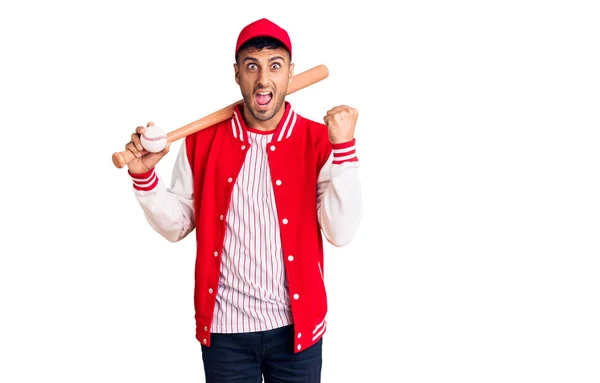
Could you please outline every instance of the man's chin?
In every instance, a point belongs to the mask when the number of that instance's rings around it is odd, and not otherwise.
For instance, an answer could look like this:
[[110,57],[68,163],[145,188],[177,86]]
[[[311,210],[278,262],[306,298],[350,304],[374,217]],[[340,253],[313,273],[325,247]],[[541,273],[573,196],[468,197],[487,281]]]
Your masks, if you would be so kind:
[[256,110],[252,113],[255,119],[261,121],[267,121],[271,119],[272,119],[275,114],[270,111],[265,111],[261,110],[257,111]]
[[256,107],[251,108],[252,113],[255,119],[259,120],[260,121],[266,121],[271,119],[276,113],[275,107],[274,109],[270,104],[268,108],[264,108]]
[[254,118],[259,121],[267,121],[273,118],[281,108],[283,105],[283,101],[278,103],[276,99],[272,98],[269,103],[262,106],[253,100],[249,106],[246,101],[246,106],[248,106],[251,113]]

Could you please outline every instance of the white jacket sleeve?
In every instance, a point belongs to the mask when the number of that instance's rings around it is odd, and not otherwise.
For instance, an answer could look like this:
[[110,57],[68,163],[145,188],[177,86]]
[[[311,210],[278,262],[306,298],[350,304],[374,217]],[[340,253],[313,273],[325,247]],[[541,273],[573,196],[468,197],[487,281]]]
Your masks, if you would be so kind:
[[187,236],[194,228],[193,176],[187,156],[185,141],[181,146],[172,173],[171,188],[167,187],[153,169],[144,174],[132,174],[134,195],[142,208],[146,218],[151,227],[169,241],[174,242],[179,241]]
[[317,182],[317,213],[320,226],[326,239],[334,246],[343,246],[349,243],[354,237],[360,224],[362,216],[362,204],[361,183],[359,177],[359,164],[355,148],[355,139],[350,142],[333,145],[333,150],[328,160],[321,170]]

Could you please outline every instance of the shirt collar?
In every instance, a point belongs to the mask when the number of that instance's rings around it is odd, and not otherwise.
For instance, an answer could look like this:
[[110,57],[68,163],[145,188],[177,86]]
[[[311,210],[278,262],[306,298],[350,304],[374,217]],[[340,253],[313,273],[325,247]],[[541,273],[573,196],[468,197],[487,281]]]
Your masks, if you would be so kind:
[[[293,131],[297,121],[297,115],[288,101],[285,101],[285,106],[284,113],[274,132],[273,141],[281,141],[290,137]],[[244,142],[248,142],[247,128],[243,119],[243,104],[237,104],[234,108],[233,115],[231,119],[231,131],[234,137],[239,140]]]

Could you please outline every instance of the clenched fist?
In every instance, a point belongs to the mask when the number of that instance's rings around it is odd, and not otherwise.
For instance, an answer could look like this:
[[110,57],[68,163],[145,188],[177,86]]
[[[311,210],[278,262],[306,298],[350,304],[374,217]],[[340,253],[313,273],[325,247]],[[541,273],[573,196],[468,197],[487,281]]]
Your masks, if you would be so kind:
[[324,122],[328,128],[329,138],[332,144],[344,143],[354,139],[354,132],[358,115],[358,111],[355,109],[345,105],[341,105],[330,109],[324,117]]

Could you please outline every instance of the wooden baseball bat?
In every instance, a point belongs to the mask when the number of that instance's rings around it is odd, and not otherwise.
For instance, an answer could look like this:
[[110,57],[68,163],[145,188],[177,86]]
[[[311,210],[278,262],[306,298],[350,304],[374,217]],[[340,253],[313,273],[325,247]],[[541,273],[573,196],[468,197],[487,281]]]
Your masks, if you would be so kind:
[[[215,112],[168,133],[167,138],[168,142],[173,142],[203,129],[214,125],[229,118],[233,115],[233,111],[236,105],[243,103],[242,99]],[[288,95],[307,87],[327,78],[329,74],[328,68],[322,64],[293,76],[291,82],[288,87],[287,94]],[[134,154],[130,151],[126,150],[121,152],[115,152],[112,156],[112,161],[117,168],[121,168],[135,158]]]

